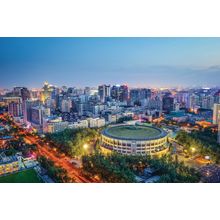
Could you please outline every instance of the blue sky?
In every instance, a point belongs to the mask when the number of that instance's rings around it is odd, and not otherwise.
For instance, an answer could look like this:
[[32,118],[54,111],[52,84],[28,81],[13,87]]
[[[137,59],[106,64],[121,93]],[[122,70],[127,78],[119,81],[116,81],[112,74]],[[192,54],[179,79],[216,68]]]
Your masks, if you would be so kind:
[[0,87],[3,88],[17,86],[40,87],[44,81],[60,86],[64,85],[81,87],[82,86],[96,86],[103,83],[118,84],[126,83],[132,86],[195,86],[199,85],[204,86],[211,86],[220,85],[220,38],[0,38]]

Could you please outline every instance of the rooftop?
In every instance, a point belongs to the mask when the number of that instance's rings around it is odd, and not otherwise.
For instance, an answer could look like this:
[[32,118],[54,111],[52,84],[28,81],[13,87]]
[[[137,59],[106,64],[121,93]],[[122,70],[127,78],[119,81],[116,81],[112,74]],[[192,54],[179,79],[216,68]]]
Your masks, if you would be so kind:
[[117,125],[119,126],[114,126],[106,128],[103,132],[103,134],[111,137],[114,138],[130,140],[145,140],[156,139],[162,137],[166,135],[166,132],[158,128],[148,126],[132,125]]

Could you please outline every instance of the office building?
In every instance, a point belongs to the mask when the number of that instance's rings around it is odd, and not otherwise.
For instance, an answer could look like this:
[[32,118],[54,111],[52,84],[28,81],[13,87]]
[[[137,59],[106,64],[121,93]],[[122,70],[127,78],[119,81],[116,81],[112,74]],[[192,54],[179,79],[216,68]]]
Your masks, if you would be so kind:
[[164,96],[162,100],[162,109],[165,113],[169,113],[174,110],[174,98],[169,96]]
[[129,99],[129,90],[127,85],[116,85],[112,87],[111,90],[111,96],[114,100],[122,102],[127,102]]
[[72,100],[70,99],[63,99],[61,103],[61,111],[64,112],[70,112],[72,107]]
[[8,110],[9,114],[13,116],[14,117],[21,117],[23,115],[22,112],[22,103],[12,102],[11,101],[8,105]]
[[53,133],[62,131],[68,128],[69,123],[65,121],[62,121],[62,118],[60,117],[56,118],[48,118],[44,121],[43,126],[43,132],[46,133]]
[[216,104],[215,102],[213,109],[213,124],[216,124],[217,125],[219,121],[220,117],[220,104]]
[[98,87],[98,94],[100,97],[101,102],[105,102],[106,100],[106,98],[110,97],[110,85],[102,85]]

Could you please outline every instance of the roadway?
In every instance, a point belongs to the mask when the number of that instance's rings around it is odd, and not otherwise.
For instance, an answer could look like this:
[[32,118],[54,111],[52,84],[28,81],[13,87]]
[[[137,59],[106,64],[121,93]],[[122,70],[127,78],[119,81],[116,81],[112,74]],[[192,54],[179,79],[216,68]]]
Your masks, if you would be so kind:
[[[24,134],[24,139],[29,142],[29,143],[34,144],[37,146],[37,154],[41,156],[44,156],[51,160],[55,163],[55,165],[60,167],[67,171],[68,176],[76,182],[79,183],[88,183],[97,182],[97,180],[89,178],[86,177],[82,175],[81,169],[77,168],[70,162],[71,160],[71,158],[67,156],[61,157],[57,155],[59,154],[51,149],[53,148],[50,148],[54,146],[49,147],[47,144],[42,141],[40,141],[40,137],[36,136],[33,135],[25,130],[19,126],[13,121],[12,120],[12,124],[18,128],[20,133],[20,134]],[[7,121],[7,118],[5,116],[1,115],[0,118],[1,118],[6,121]]]

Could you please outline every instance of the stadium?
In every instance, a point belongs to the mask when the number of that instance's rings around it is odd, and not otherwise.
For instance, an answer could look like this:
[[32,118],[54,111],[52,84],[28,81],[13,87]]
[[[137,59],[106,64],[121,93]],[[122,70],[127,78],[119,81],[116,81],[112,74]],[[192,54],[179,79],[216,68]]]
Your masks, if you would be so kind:
[[101,147],[106,151],[114,151],[122,154],[131,155],[153,155],[162,154],[166,153],[168,149],[167,142],[167,132],[161,129],[155,127],[142,125],[128,125],[122,124],[124,125],[117,125],[108,127],[102,131],[101,136]]

